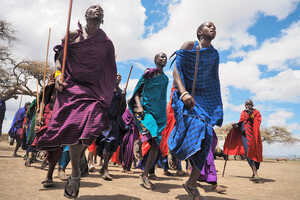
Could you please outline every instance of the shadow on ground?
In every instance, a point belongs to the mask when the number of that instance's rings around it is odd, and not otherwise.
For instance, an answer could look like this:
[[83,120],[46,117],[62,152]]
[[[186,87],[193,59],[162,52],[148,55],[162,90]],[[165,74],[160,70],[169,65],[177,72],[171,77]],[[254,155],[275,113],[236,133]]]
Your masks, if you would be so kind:
[[[54,181],[55,186],[54,187],[44,188],[40,189],[40,191],[58,190],[64,189],[65,185],[65,182],[58,182]],[[80,181],[80,188],[85,187],[91,188],[101,186],[101,184],[92,182]]]
[[261,178],[258,180],[252,180],[251,177],[245,176],[232,176],[238,178],[243,178],[248,179],[253,182],[256,183],[263,183],[274,182],[277,181],[273,179]]
[[141,200],[141,199],[136,197],[124,195],[119,194],[117,195],[84,195],[79,197],[78,200]]
[[182,188],[182,186],[177,184],[172,184],[160,183],[156,183],[154,184],[154,188],[153,192],[167,193],[170,192],[171,189],[180,188]]
[[[236,199],[228,198],[224,197],[220,197],[208,196],[203,196],[205,200],[238,200]],[[174,198],[177,200],[190,200],[191,198],[191,196],[187,195],[178,195]]]

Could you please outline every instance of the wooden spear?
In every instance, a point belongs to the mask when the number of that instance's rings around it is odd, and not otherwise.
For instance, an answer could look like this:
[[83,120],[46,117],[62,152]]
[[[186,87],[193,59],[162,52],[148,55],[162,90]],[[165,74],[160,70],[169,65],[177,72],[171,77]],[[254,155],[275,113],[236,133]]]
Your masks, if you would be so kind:
[[51,28],[49,28],[48,36],[47,49],[46,54],[46,58],[44,70],[43,77],[43,87],[42,98],[40,111],[39,115],[39,119],[43,118],[42,117],[42,114],[44,109],[44,105],[45,91],[45,85],[46,77],[48,62],[49,48],[50,42]]
[[68,15],[67,24],[65,39],[64,44],[64,50],[63,57],[62,70],[61,79],[62,83],[64,81],[64,77],[65,67],[67,55],[67,49],[69,37],[69,33],[70,23],[71,16],[72,6],[73,0],[70,0],[69,7]]
[[38,88],[39,82],[37,78],[36,83],[36,94],[37,100],[36,111],[39,110],[39,86]]
[[133,66],[131,66],[129,74],[127,80],[124,91],[126,95],[126,93],[127,89],[130,78],[132,72]]
[[198,49],[196,52],[196,59],[194,73],[193,81],[192,86],[192,97],[194,97],[195,93],[196,82],[197,78],[198,69],[199,59],[199,55],[200,53]]
[[[126,97],[126,93],[128,85],[130,78],[132,72],[133,66],[131,66],[128,77],[126,83],[124,90],[125,95]],[[120,102],[120,108],[123,102],[123,97]]]
[[[224,153],[226,156],[224,165],[222,175],[223,178],[224,176],[226,167],[229,155],[228,154],[228,150],[226,155],[224,151]],[[231,135],[229,131],[230,136],[229,139],[229,148],[231,144],[232,133]]]

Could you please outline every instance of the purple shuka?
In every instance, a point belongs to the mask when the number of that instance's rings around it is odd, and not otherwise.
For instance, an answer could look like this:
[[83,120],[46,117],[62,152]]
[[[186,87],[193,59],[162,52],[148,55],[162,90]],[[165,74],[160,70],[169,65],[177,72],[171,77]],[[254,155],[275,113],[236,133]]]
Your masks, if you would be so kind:
[[213,154],[215,149],[218,142],[218,139],[215,132],[213,130],[213,137],[212,142],[208,155],[201,171],[201,173],[199,179],[200,181],[204,181],[209,183],[213,183],[217,182],[217,174],[215,165],[214,160],[214,156]]
[[46,132],[38,141],[38,145],[40,149],[47,149],[58,146],[76,144],[80,140],[85,143],[89,144],[102,133],[100,132],[105,129],[107,125],[107,110],[111,101],[116,82],[116,68],[114,48],[113,44],[103,31],[99,29],[96,34],[88,38],[77,43],[71,43],[68,48],[68,54],[65,71],[65,81],[67,85],[62,92],[57,92],[56,99],[53,110],[53,114]]
[[134,154],[133,150],[134,146],[134,141],[138,139],[139,138],[139,134],[138,129],[135,123],[135,120],[132,113],[127,108],[122,117],[124,122],[129,128],[128,132],[124,135],[122,143],[120,148],[120,152],[122,160],[122,165],[123,169],[130,170],[132,162],[133,162]]

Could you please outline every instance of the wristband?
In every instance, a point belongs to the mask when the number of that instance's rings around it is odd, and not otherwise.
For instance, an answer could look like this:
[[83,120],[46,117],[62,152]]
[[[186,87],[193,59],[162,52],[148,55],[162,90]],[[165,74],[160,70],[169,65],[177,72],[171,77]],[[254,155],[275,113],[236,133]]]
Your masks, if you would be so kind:
[[190,93],[186,91],[182,93],[179,98],[180,98],[181,101],[183,97],[187,94],[188,94]]
[[55,73],[55,78],[61,75],[61,71],[59,70],[58,69]]

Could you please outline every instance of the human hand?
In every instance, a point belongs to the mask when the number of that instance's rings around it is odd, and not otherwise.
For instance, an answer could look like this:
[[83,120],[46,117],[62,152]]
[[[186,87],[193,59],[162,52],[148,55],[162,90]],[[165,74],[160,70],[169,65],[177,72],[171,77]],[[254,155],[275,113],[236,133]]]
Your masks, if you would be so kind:
[[182,100],[186,108],[191,109],[195,106],[195,101],[193,97],[189,94],[185,94],[182,98],[181,100]]
[[61,75],[57,77],[55,81],[55,88],[60,92],[64,91],[63,90],[67,85],[67,83],[61,80]]
[[143,107],[139,106],[138,108],[137,106],[136,113],[137,117],[139,120],[143,120],[144,118],[144,112]]
[[234,128],[238,128],[239,127],[237,123],[233,123],[232,126]]

